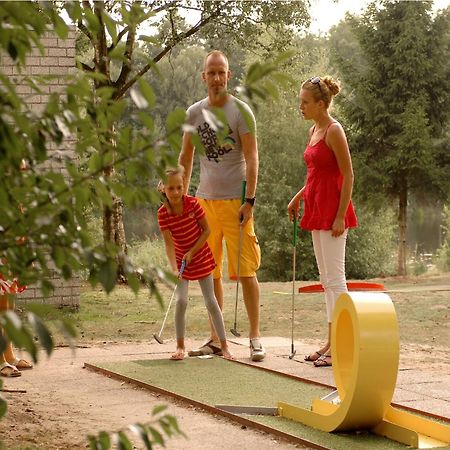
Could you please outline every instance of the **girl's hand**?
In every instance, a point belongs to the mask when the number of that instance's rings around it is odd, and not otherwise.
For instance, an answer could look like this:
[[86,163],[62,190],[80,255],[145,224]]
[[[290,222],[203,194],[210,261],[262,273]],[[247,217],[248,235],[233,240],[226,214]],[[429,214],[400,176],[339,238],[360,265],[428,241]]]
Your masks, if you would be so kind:
[[193,257],[192,253],[190,252],[192,251],[188,251],[183,257],[183,259],[185,262],[185,266],[188,266],[191,261]]
[[345,229],[345,222],[343,218],[335,218],[334,223],[333,221],[332,230],[331,228],[332,233],[331,233],[333,237],[338,237],[344,233]]

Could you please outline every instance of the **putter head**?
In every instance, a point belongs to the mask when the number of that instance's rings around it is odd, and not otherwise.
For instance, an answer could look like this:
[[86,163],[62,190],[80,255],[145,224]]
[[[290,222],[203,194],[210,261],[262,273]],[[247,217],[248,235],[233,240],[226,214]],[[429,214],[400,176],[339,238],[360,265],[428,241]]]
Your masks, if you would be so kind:
[[291,352],[290,356],[289,354],[289,359],[293,359],[296,353],[296,350],[292,351],[294,352]]
[[162,338],[157,334],[155,334],[157,333],[153,334],[154,339],[160,344],[164,344],[164,342]]
[[235,328],[231,328],[233,329],[230,329],[230,332],[236,337],[240,337],[241,335]]

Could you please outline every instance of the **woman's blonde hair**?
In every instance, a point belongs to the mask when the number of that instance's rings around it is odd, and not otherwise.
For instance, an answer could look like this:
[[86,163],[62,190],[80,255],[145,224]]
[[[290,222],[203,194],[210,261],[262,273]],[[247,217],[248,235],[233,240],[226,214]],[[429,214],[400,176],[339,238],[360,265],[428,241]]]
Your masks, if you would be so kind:
[[328,75],[322,77],[313,77],[307,80],[302,84],[301,89],[311,92],[315,101],[320,101],[321,99],[324,103],[326,108],[328,109],[331,103],[333,98],[339,93],[341,89],[339,81]]

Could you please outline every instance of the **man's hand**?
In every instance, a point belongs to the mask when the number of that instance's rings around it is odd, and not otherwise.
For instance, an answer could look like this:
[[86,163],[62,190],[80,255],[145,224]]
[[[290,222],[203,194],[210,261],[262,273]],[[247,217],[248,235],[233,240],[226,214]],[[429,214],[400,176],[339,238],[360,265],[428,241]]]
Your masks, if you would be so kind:
[[241,206],[239,210],[239,222],[244,226],[253,216],[253,206],[246,202],[244,202]]

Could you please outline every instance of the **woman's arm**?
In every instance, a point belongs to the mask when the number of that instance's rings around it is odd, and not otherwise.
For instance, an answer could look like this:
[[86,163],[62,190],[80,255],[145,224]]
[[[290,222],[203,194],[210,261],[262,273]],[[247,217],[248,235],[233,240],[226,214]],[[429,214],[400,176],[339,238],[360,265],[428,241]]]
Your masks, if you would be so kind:
[[345,132],[340,124],[334,124],[330,126],[327,134],[326,141],[327,145],[331,148],[335,155],[340,172],[343,178],[343,183],[341,189],[338,209],[332,228],[332,236],[336,237],[342,234],[345,229],[345,216],[351,199],[353,187],[354,177],[351,158]]

